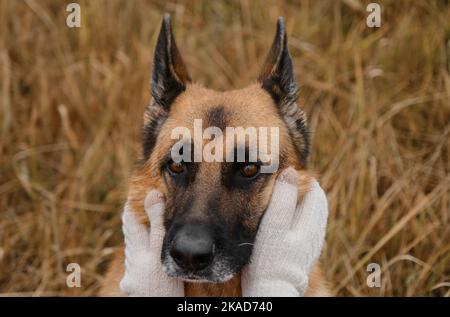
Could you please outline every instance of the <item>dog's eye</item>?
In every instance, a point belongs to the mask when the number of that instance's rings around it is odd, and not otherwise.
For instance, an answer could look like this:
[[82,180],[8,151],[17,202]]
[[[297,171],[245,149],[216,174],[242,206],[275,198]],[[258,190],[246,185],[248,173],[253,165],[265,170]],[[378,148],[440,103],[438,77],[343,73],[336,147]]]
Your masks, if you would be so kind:
[[247,178],[250,178],[256,176],[259,171],[259,166],[255,164],[247,164],[240,168],[241,175]]
[[170,172],[174,174],[180,174],[185,171],[185,167],[183,163],[182,162],[178,163],[174,162],[175,161],[170,161],[167,166]]

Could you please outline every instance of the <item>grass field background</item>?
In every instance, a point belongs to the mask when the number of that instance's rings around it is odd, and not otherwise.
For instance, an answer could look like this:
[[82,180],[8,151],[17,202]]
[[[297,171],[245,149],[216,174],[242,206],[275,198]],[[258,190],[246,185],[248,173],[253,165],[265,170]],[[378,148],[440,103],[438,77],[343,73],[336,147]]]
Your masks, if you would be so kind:
[[[255,80],[272,41],[277,16],[286,17],[290,48],[300,89],[299,102],[307,112],[313,137],[311,167],[320,174],[320,181],[328,195],[330,212],[327,240],[322,258],[325,274],[337,296],[450,296],[450,6],[447,1],[382,1],[382,26],[374,30],[366,26],[366,1],[129,1],[103,0],[81,1],[82,27],[70,29],[66,25],[66,5],[73,1],[0,0],[0,295],[95,295],[114,251],[122,242],[120,214],[125,197],[127,180],[139,155],[143,109],[150,99],[149,80],[152,54],[163,12],[171,12],[178,45],[194,80],[220,90],[243,87]],[[73,261],[82,266],[82,288],[66,288],[66,265]],[[368,288],[366,266],[372,262],[380,263],[382,270],[382,288]]]

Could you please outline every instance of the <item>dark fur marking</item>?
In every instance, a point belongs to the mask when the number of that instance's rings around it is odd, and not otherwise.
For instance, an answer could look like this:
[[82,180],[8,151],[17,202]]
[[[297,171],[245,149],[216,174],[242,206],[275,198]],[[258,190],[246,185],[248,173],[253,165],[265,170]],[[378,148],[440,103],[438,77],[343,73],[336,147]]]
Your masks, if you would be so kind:
[[296,127],[296,128],[300,133],[302,138],[303,144],[303,148],[300,154],[300,158],[302,163],[305,167],[307,166],[310,148],[310,132],[308,128],[304,119],[300,118],[295,121]]
[[151,120],[149,123],[144,126],[143,131],[143,153],[145,160],[146,158],[147,160],[155,145],[159,128],[158,130],[159,125],[157,120]]
[[220,128],[221,130],[225,130],[226,126],[226,115],[225,110],[223,106],[215,106],[207,112],[206,116],[208,125]]

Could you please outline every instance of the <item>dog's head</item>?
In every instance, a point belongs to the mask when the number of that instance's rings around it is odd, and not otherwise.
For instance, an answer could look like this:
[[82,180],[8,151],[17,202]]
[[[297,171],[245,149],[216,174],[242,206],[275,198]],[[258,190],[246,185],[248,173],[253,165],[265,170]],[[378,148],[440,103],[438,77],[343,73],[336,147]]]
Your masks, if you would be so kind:
[[[167,202],[164,222],[166,230],[161,257],[162,264],[167,274],[187,280],[222,282],[228,280],[248,262],[259,223],[268,205],[278,171],[288,166],[293,166],[300,171],[306,168],[309,143],[305,115],[296,103],[296,85],[283,19],[279,19],[273,44],[257,83],[244,89],[224,92],[213,91],[192,83],[172,35],[170,17],[165,15],[154,54],[152,77],[152,100],[145,113],[143,163],[137,169],[131,183],[129,198],[135,210],[142,210],[144,198],[150,188],[155,188],[164,193]],[[184,135],[185,146],[182,151],[193,150],[188,156],[195,156],[194,151],[204,151],[213,138],[219,139],[214,133],[199,139],[195,137],[194,120],[201,120],[203,130],[212,126],[224,132],[220,144],[230,135],[226,127],[257,128],[277,128],[279,139],[268,140],[268,149],[274,141],[279,143],[276,152],[279,168],[269,173],[261,173],[264,164],[258,159],[250,162],[249,138],[238,139],[231,148],[227,147],[219,157],[228,153],[235,159],[239,148],[244,150],[244,159],[217,161],[179,161],[173,159],[173,149],[178,140],[173,138],[173,132],[181,127],[192,133],[190,138]],[[264,138],[258,133],[257,138]]]

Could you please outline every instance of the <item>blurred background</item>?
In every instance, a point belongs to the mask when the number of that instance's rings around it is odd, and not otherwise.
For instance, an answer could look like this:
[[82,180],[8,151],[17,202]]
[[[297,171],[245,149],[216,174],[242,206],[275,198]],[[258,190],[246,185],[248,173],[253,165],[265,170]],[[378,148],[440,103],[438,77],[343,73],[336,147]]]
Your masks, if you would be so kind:
[[[132,1],[105,0],[77,1],[81,8],[81,28],[68,28],[66,6],[72,1],[0,0],[0,295],[95,295],[114,251],[123,241],[120,220],[121,208],[126,196],[127,180],[139,155],[143,109],[150,99],[149,80],[153,50],[164,11],[171,12],[176,41],[194,80],[219,90],[243,87],[255,81],[272,41],[278,15],[286,18],[290,49],[300,89],[299,103],[307,112],[312,133],[311,168],[319,173],[321,183],[328,195],[330,212],[327,240],[322,259],[324,270],[336,296],[450,296],[450,6],[448,1],[377,1],[382,7],[380,28],[369,28],[366,24],[368,1]],[[82,269],[81,288],[67,288],[66,283],[66,265],[72,262],[80,263]],[[367,265],[372,262],[381,265],[381,288],[367,287]]]

